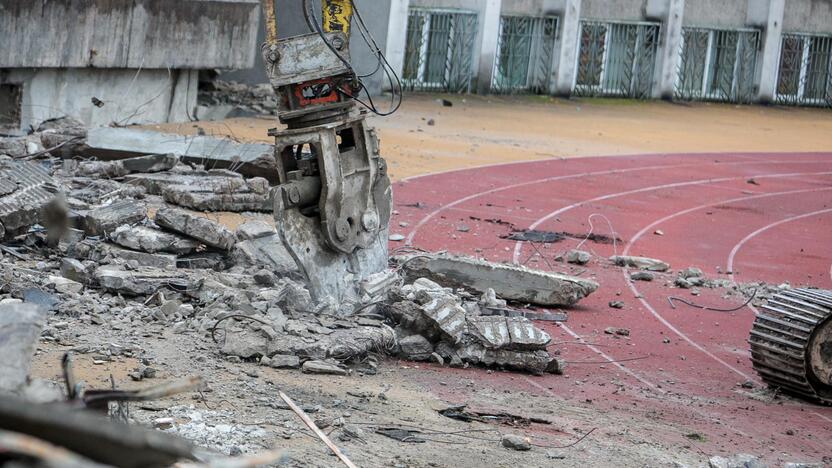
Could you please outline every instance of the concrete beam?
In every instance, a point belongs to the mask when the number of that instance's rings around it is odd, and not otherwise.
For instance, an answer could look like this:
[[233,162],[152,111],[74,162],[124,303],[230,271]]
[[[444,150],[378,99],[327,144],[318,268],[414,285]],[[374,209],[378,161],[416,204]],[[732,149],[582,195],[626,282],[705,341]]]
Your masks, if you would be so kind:
[[[385,55],[389,64],[398,76],[402,76],[406,47],[409,10],[410,4],[410,0],[390,0],[390,14],[387,35],[387,41]],[[385,82],[384,87],[384,91],[390,91],[390,84]]]
[[658,53],[658,59],[656,64],[655,79],[652,93],[654,98],[672,99],[674,94],[676,80],[681,59],[682,31],[685,0],[650,0],[647,5],[662,3],[657,6],[658,19],[662,22],[661,37]]
[[120,159],[150,154],[166,154],[170,153],[182,156],[183,160],[205,165],[207,169],[216,169],[234,167],[237,171],[246,175],[264,177],[270,180],[276,180],[277,175],[272,146],[267,144],[249,143],[238,143],[230,139],[207,136],[184,136],[137,129],[103,127],[89,130],[83,154],[101,159]]
[[580,39],[580,21],[582,0],[566,0],[561,18],[560,33],[560,46],[558,51],[557,68],[554,86],[554,93],[563,96],[567,96],[571,95],[575,81],[578,48]]
[[762,36],[762,47],[759,56],[759,62],[756,81],[758,91],[757,100],[761,103],[769,103],[774,101],[780,58],[780,53],[785,5],[785,0],[769,0],[765,26]]
[[486,94],[490,92],[496,57],[496,52],[499,37],[500,19],[502,7],[502,0],[486,0],[482,8],[479,19],[480,23],[480,36],[479,59],[477,77],[477,92],[480,94]]

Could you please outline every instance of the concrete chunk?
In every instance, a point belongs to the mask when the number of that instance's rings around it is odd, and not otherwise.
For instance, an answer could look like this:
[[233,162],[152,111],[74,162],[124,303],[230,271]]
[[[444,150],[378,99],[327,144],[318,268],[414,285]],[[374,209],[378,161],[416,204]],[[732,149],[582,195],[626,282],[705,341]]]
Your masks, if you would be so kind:
[[193,240],[171,233],[165,232],[145,226],[129,226],[125,225],[117,228],[110,237],[113,242],[125,248],[151,253],[164,252],[180,255],[193,253],[199,247],[199,243]]
[[312,360],[304,362],[302,369],[302,373],[338,375],[343,376],[348,375],[347,371],[336,364],[325,361]]
[[456,301],[452,296],[447,295],[435,298],[428,303],[422,306],[422,311],[425,317],[436,327],[454,343],[459,342],[464,334],[467,330],[465,311]]
[[182,210],[170,208],[163,208],[157,211],[155,219],[156,223],[162,227],[183,234],[199,241],[209,246],[225,250],[230,250],[234,245],[236,241],[232,232],[221,225],[208,219],[191,214]]
[[177,259],[176,255],[158,253],[154,254],[150,253],[119,248],[114,246],[109,246],[108,252],[113,256],[129,262],[134,260],[138,265],[166,270],[176,268],[177,264]]
[[624,267],[637,268],[644,270],[660,272],[667,271],[670,267],[670,265],[660,260],[646,257],[630,256],[613,256],[609,258],[615,265]]
[[224,193],[198,192],[182,187],[170,187],[163,192],[164,201],[197,211],[219,211],[242,212],[250,211],[257,212],[270,212],[273,208],[273,199],[269,194],[247,193]]
[[591,254],[588,252],[573,249],[573,250],[568,251],[565,257],[566,262],[571,264],[584,265],[588,263],[591,259]]
[[235,234],[238,240],[242,241],[271,236],[276,234],[275,228],[271,225],[263,221],[251,220],[252,221],[247,221],[237,227]]
[[508,349],[525,350],[544,349],[551,339],[548,334],[534,326],[531,321],[523,317],[479,316],[468,318],[469,331],[478,338],[485,347],[491,349]]
[[489,262],[468,257],[437,254],[412,257],[405,264],[408,275],[413,277],[426,276],[444,286],[472,289],[484,294],[491,287],[500,298],[548,306],[572,306],[598,288],[598,283],[586,279],[529,269],[522,267]]
[[298,267],[294,260],[284,246],[278,234],[275,233],[269,236],[257,238],[239,242],[235,246],[233,256],[237,263],[246,265],[266,267],[278,275],[296,271]]
[[434,351],[433,345],[424,336],[416,334],[400,339],[399,342],[402,356],[406,359],[416,361],[428,361]]
[[134,200],[122,200],[92,211],[86,215],[86,231],[88,235],[101,236],[114,232],[120,226],[127,224],[136,224],[144,221],[147,217],[147,209],[145,204]]

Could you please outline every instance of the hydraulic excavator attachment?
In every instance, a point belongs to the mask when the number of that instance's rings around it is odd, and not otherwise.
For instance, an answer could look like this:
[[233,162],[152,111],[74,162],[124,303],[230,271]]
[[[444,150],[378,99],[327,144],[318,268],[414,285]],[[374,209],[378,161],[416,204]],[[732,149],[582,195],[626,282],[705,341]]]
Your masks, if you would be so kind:
[[[321,23],[308,0],[303,2],[304,14],[312,33],[278,40],[273,0],[262,0],[267,36],[262,52],[268,75],[279,101],[279,120],[287,128],[270,130],[269,135],[275,137],[275,151],[280,183],[275,195],[274,217],[283,242],[307,280],[312,294],[319,300],[330,297],[339,304],[359,302],[359,282],[387,268],[388,225],[392,206],[392,192],[385,161],[381,158],[377,133],[366,122],[367,111],[358,109],[359,98],[364,86],[350,64],[350,31],[354,8],[352,0],[320,0]],[[376,46],[375,52],[382,64],[383,56]]]

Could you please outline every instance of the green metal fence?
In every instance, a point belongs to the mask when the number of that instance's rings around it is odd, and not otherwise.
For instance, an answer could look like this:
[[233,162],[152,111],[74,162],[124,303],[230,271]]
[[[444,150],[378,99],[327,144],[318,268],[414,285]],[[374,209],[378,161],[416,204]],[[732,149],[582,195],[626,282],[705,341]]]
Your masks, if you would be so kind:
[[781,46],[780,63],[777,82],[776,99],[778,103],[791,105],[832,106],[832,36],[796,34],[783,34]]
[[751,29],[725,30],[708,28],[684,27],[683,31],[682,50],[675,91],[676,98],[686,100],[708,100],[741,103],[753,102],[756,94],[755,77],[758,51],[760,46],[760,31]]
[[476,13],[456,10],[412,8],[409,12],[406,49],[402,77],[403,85],[407,90],[422,91],[470,92],[474,74],[473,63],[478,26]]
[[575,90],[576,95],[595,95],[618,96],[644,99],[651,97],[660,27],[658,23],[637,23],[590,21],[582,21],[581,26]]
[[549,91],[552,74],[552,65],[558,26],[558,18],[553,16],[540,17],[526,16],[507,16],[501,18],[494,72],[492,76],[491,91],[495,93],[514,93],[529,92],[541,94]]

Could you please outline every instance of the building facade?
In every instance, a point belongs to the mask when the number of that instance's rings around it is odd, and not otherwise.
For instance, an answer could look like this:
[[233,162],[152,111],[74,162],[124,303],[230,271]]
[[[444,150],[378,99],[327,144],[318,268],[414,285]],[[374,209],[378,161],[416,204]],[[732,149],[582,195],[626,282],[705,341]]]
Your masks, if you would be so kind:
[[140,123],[181,122],[196,119],[199,70],[251,68],[260,49],[256,41],[260,15],[260,0],[88,0],[82,1],[60,0],[40,1],[0,0],[0,121],[0,128],[8,132],[24,132],[49,119],[68,115],[79,119],[90,125],[126,125]]
[[537,93],[567,96],[610,96],[750,103],[754,102],[820,106],[832,106],[832,0],[391,0],[386,54],[396,70],[400,70],[406,88],[414,90],[491,93]]

